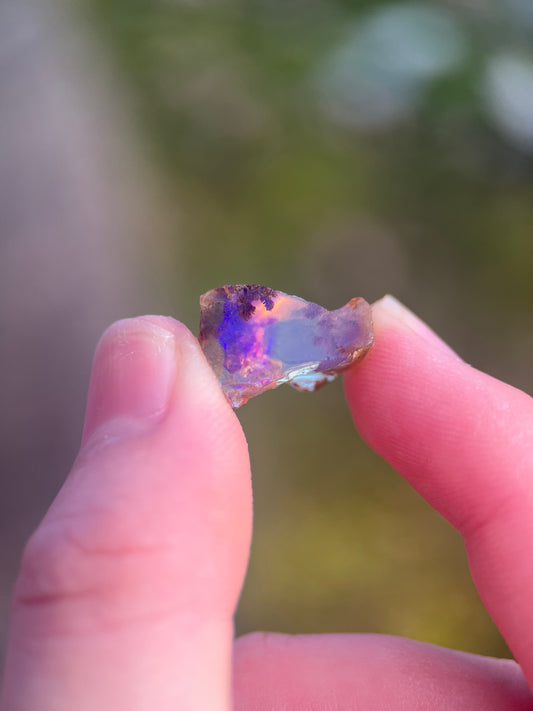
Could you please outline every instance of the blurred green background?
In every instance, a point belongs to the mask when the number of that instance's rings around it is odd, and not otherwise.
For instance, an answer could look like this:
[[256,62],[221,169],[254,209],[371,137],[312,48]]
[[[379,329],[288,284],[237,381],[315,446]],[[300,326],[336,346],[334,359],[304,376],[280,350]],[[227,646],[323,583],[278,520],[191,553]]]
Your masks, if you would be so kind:
[[[55,298],[34,321],[56,323],[60,314],[69,313],[69,328],[59,328],[55,338],[71,347],[67,366],[48,349],[45,369],[39,356],[21,364],[16,348],[11,354],[15,372],[39,372],[55,384],[53,390],[24,392],[27,409],[37,413],[36,397],[53,413],[32,454],[6,438],[3,493],[4,587],[8,592],[22,542],[53,495],[76,449],[92,345],[109,320],[140,311],[168,312],[197,329],[199,294],[217,285],[246,282],[264,284],[334,308],[359,294],[371,301],[390,291],[418,313],[470,363],[530,392],[533,388],[533,8],[531,0],[455,0],[419,3],[342,0],[81,0],[64,16],[65,7],[39,15],[38,27],[52,34],[50,72],[68,73],[71,59],[83,56],[81,71],[62,85],[56,117],[87,106],[96,116],[78,134],[90,137],[90,146],[62,131],[56,135],[57,146],[73,145],[64,162],[77,168],[94,164],[90,189],[57,187],[58,204],[90,218],[91,231],[76,247],[73,227],[53,230],[56,259],[25,265],[32,243],[9,268],[15,302],[20,275],[48,275]],[[255,526],[250,568],[237,617],[238,634],[260,628],[292,632],[355,631],[397,634],[489,655],[510,654],[480,602],[470,578],[461,539],[407,484],[361,442],[354,430],[338,382],[309,397],[286,387],[253,400],[238,412],[249,441],[254,476]],[[28,345],[26,330],[8,318],[12,341]],[[39,102],[31,92],[21,111],[39,111]],[[24,411],[12,426],[38,427]],[[20,404],[22,390],[13,385],[10,396]],[[101,216],[120,214],[111,229]],[[41,166],[58,164],[49,154]],[[46,351],[48,331],[39,338]],[[72,184],[63,175],[57,185]]]

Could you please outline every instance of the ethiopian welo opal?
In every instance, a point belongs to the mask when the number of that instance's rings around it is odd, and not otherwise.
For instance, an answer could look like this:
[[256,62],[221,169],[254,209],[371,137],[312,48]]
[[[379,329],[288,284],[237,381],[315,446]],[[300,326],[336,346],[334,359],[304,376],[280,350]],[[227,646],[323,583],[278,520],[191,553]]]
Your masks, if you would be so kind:
[[235,409],[253,397],[287,382],[298,390],[313,391],[330,381],[365,355],[374,340],[370,306],[363,298],[354,298],[341,308],[329,311],[314,303],[264,286],[246,284],[218,287],[200,297],[201,313],[199,342],[224,391]]

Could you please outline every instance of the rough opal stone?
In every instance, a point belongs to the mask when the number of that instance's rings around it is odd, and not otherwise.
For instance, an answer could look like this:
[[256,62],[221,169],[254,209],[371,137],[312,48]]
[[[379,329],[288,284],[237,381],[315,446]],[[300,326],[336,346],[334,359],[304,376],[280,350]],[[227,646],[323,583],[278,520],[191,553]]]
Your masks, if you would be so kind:
[[267,287],[249,284],[218,287],[200,297],[201,314],[199,342],[233,407],[239,407],[252,397],[286,382],[301,391],[313,391],[334,378],[367,352],[373,341],[371,308],[363,298],[354,298],[341,308],[330,312],[318,305]]

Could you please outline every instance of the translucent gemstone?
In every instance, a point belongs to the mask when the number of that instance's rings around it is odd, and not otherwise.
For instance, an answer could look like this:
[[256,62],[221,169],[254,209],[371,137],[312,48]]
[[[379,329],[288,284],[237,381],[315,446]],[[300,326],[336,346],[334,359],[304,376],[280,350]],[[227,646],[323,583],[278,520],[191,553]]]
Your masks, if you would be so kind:
[[330,311],[298,297],[258,285],[233,285],[213,289],[200,297],[201,314],[199,342],[233,407],[239,407],[253,397],[286,382],[301,391],[313,391],[330,381],[366,353],[374,341],[370,307],[363,298],[354,298],[341,308]]

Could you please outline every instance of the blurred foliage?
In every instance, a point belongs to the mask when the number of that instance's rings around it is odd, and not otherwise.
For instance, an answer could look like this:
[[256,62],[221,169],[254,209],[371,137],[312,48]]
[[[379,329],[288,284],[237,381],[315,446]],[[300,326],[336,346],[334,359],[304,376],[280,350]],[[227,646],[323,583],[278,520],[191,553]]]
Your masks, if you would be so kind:
[[[130,88],[137,115],[179,205],[175,257],[181,283],[168,286],[180,317],[195,325],[197,294],[222,283],[261,282],[334,308],[358,293],[371,300],[390,290],[421,314],[471,362],[522,387],[531,388],[530,356],[533,289],[533,15],[529,0],[389,4],[368,0],[291,0],[82,0]],[[477,598],[468,574],[460,538],[355,437],[337,384],[308,398],[283,389],[251,402],[240,414],[250,443],[256,500],[256,531],[249,574],[238,618],[239,632],[259,627],[296,631],[385,631],[490,654],[506,654],[504,645]]]

